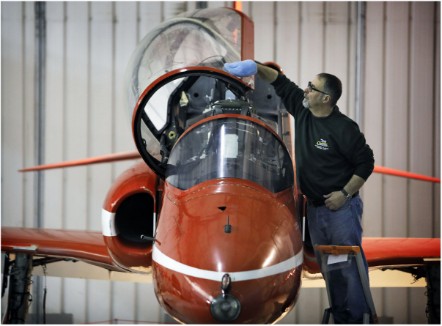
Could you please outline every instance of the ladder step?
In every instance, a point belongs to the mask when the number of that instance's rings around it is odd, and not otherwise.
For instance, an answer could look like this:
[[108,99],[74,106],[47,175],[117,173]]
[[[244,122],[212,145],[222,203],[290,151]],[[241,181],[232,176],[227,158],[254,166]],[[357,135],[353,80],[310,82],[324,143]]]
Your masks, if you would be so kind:
[[[323,272],[325,282],[330,306],[330,308],[325,309],[323,315],[322,324],[328,324],[331,312],[331,308],[333,305],[331,295],[329,291],[328,266],[324,256],[329,255],[335,256],[340,255],[355,255],[357,267],[366,301],[371,312],[372,322],[378,324],[378,320],[375,309],[369,286],[368,276],[366,275],[360,246],[349,246],[327,245],[316,245],[315,250],[320,254],[322,262],[321,268]],[[365,313],[363,317],[363,323],[366,324],[370,323],[370,313]]]
[[316,245],[315,248],[318,251],[324,254],[339,255],[348,254],[352,254],[356,255],[360,253],[360,247],[358,246],[347,246],[327,245]]

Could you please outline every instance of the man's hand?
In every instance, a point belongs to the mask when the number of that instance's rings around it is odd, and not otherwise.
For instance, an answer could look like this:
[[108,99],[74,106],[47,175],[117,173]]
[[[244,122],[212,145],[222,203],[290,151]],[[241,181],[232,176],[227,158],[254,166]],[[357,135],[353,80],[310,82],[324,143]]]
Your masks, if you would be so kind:
[[330,194],[324,195],[325,201],[325,206],[331,210],[337,210],[343,206],[347,199],[347,197],[340,191],[336,191],[331,193]]
[[256,74],[258,70],[257,67],[257,63],[254,61],[249,59],[247,60],[234,62],[232,63],[225,63],[224,66],[224,70],[238,77],[246,77],[251,76]]

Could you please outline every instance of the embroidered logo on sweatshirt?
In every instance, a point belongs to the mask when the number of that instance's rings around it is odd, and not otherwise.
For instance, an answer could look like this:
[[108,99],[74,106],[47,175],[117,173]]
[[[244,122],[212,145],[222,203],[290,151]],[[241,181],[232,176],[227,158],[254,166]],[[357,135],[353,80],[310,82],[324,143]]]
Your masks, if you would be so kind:
[[329,150],[329,147],[327,141],[321,138],[321,139],[316,142],[315,147],[321,150]]

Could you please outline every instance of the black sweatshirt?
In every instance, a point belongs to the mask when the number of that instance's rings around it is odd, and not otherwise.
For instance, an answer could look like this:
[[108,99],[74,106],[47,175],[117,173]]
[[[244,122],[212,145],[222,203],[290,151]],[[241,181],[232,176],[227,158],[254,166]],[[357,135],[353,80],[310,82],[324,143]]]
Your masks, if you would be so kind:
[[374,159],[373,152],[368,145],[356,122],[340,112],[336,105],[328,117],[316,117],[302,105],[305,92],[283,75],[279,75],[277,79],[272,83],[276,92],[281,98],[287,110],[295,119],[295,150],[297,175],[301,191],[310,199],[316,201],[324,201],[323,195],[342,189],[354,174],[366,180],[372,173],[374,166]]

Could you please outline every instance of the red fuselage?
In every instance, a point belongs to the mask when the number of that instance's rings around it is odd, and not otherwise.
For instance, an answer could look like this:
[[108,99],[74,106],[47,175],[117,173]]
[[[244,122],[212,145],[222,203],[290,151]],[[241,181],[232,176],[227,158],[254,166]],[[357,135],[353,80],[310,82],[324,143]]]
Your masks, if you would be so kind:
[[301,236],[295,213],[295,204],[292,188],[275,194],[250,181],[230,178],[210,180],[183,191],[166,183],[160,222],[158,226],[153,253],[153,272],[156,295],[164,308],[181,323],[206,323],[223,322],[211,314],[211,305],[216,297],[221,295],[221,283],[223,275],[229,274],[231,283],[227,294],[232,295],[240,302],[240,311],[238,317],[230,321],[237,323],[271,323],[285,315],[295,303],[300,286],[302,263],[302,247]]

